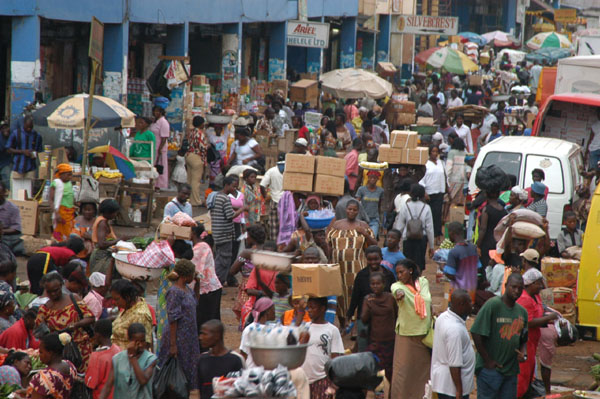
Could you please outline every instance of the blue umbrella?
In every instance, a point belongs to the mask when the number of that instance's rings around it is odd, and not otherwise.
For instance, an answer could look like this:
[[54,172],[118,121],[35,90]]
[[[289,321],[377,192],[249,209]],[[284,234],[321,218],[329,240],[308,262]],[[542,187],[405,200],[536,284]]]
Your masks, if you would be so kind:
[[482,36],[473,32],[461,32],[457,35],[462,37],[468,41],[473,42],[479,45],[480,46],[484,46],[487,42],[487,40]]
[[565,48],[547,48],[539,49],[526,55],[525,59],[530,62],[536,61],[541,62],[544,60],[552,64],[556,63],[560,59],[572,56],[572,50]]

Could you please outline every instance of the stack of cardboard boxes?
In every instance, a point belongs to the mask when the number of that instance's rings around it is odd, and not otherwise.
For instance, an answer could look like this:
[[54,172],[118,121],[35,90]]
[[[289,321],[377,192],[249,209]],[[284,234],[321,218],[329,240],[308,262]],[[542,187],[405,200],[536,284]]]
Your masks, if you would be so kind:
[[341,196],[344,192],[344,180],[346,161],[345,159],[329,157],[294,154],[286,154],[286,160],[283,185],[283,190],[288,191],[311,192],[326,195]]
[[411,101],[395,101],[393,99],[391,105],[388,109],[386,115],[386,122],[389,126],[394,127],[400,125],[408,126],[415,123],[416,117],[416,110],[415,103]]
[[424,165],[426,164],[428,157],[428,148],[424,147],[418,147],[418,135],[416,132],[408,131],[392,131],[390,138],[390,144],[386,144],[380,145],[378,160],[380,162],[387,162],[391,164],[401,164]]
[[553,308],[560,312],[568,320],[572,323],[576,323],[576,295],[578,274],[580,261],[575,259],[569,259],[548,257],[544,257],[541,262],[541,270],[546,280],[547,286],[546,293],[542,297],[544,304]]

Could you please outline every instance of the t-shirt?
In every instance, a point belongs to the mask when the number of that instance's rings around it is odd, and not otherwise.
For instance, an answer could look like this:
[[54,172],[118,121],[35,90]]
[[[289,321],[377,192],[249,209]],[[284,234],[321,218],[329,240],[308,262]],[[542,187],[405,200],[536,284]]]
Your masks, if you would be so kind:
[[[93,399],[98,399],[103,388],[107,381],[109,376],[112,371],[112,358],[121,351],[117,345],[112,344],[111,348],[105,347],[101,350],[96,350],[91,354],[87,371],[85,375],[85,385],[92,390]],[[108,398],[112,399],[113,397],[112,389],[108,397]]]
[[396,270],[395,266],[398,261],[406,259],[402,251],[399,250],[394,252],[390,251],[389,247],[383,247],[382,250],[382,255],[383,259],[382,264],[390,269],[394,275],[397,280]]
[[198,360],[198,381],[200,388],[200,399],[209,399],[213,396],[212,379],[215,377],[223,376],[231,372],[238,371],[243,368],[243,358],[238,354],[230,350],[228,353],[222,356],[215,356],[208,352],[201,354]]
[[330,323],[319,324],[311,323],[308,325],[310,337],[306,355],[305,361],[302,367],[307,376],[310,384],[320,380],[326,378],[325,365],[327,361],[331,358],[331,354],[344,354],[344,348],[340,333],[337,327]]
[[[521,334],[527,327],[527,323],[528,317],[527,312],[522,306],[517,303],[510,309],[504,302],[501,297],[495,297],[487,300],[478,313],[474,323],[471,329],[471,333],[478,334],[485,337],[484,344],[488,353],[491,358],[502,366],[497,370],[505,376],[512,376],[519,374],[519,364],[515,350],[519,350],[522,344]],[[476,367],[476,374],[484,367],[483,357],[477,352]]]
[[215,149],[219,152],[222,158],[225,158],[227,154],[227,137],[223,133],[219,136],[216,135],[213,130],[213,134],[210,134],[210,131],[207,131],[208,139],[209,137],[209,142],[214,145]]
[[543,217],[546,217],[548,212],[548,208],[547,203],[544,199],[542,199],[535,202],[534,202],[527,207],[527,209],[531,210],[537,213]]
[[214,202],[214,206],[210,211],[212,226],[212,232],[213,238],[216,244],[220,244],[234,239],[233,234],[234,233],[233,224],[234,211],[229,198],[226,194],[219,192],[216,196]]
[[291,307],[289,304],[289,294],[282,296],[275,291],[273,294],[272,300],[274,304],[275,310],[275,317],[278,321],[282,320],[283,316],[285,312],[291,309]]
[[233,146],[233,151],[235,151],[236,155],[235,165],[244,165],[243,161],[252,157],[255,156],[255,152],[251,149],[259,145],[255,139],[251,138],[242,146],[236,139]]
[[[130,157],[141,158],[150,158],[150,162],[154,161],[157,148],[156,143],[156,138],[153,132],[147,129],[144,133],[137,132],[134,138],[134,142],[131,146],[129,152]],[[155,145],[144,143],[134,143],[137,141],[142,141],[151,142]]]
[[357,199],[359,199],[365,210],[370,219],[377,218],[379,217],[379,202],[384,192],[383,188],[376,186],[374,191],[369,190],[368,186],[360,186],[356,194]]
[[270,195],[273,202],[278,203],[280,199],[283,194],[283,174],[279,170],[278,165],[267,170],[260,184],[263,187],[270,190]]
[[52,260],[56,266],[63,266],[67,264],[71,258],[75,256],[75,253],[71,249],[64,247],[48,246],[50,247],[46,247],[42,248],[37,252],[44,252],[49,254]]
[[451,284],[454,289],[463,289],[473,294],[473,299],[477,286],[477,272],[481,265],[478,255],[476,246],[468,242],[459,243],[449,252],[447,262],[443,271],[447,274],[455,277]]
[[[63,182],[63,194],[61,200],[60,205],[69,208],[74,208],[74,194],[71,180],[67,182]],[[54,179],[49,187],[53,187],[56,189],[58,183],[55,181],[60,179]]]
[[[533,298],[527,291],[523,290],[522,294],[517,301],[518,304],[522,306],[526,310],[528,317],[528,322],[534,319],[543,317],[544,313],[542,302],[540,295],[535,295]],[[531,326],[528,330],[528,340],[530,345],[539,342],[541,335],[541,331],[540,327],[531,328]]]

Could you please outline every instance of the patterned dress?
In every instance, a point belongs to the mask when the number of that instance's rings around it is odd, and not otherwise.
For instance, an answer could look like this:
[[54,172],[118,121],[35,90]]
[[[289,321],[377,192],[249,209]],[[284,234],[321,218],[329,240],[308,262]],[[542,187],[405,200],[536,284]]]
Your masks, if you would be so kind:
[[[366,238],[355,230],[340,230],[333,227],[328,233],[327,239],[332,249],[332,263],[339,263],[342,276],[343,294],[339,306],[345,315],[348,308],[354,281],[356,274],[366,266],[366,258],[364,252],[366,242]],[[369,236],[374,237],[372,230],[368,228]]]
[[260,219],[262,215],[266,214],[266,210],[264,198],[263,198],[258,184],[251,186],[245,182],[244,183],[241,189],[242,194],[244,195],[245,203],[249,208],[247,215],[247,224],[250,225],[260,223]]
[[[172,286],[167,293],[167,310],[169,323],[177,321],[176,341],[178,351],[177,358],[180,365],[186,377],[191,390],[199,388],[198,384],[197,363],[200,352],[196,319],[196,310],[197,302],[192,291],[188,288],[183,290],[176,286]],[[170,326],[164,326],[159,355],[159,366],[163,366],[169,357],[170,342]]]
[[238,287],[238,292],[237,296],[236,301],[232,309],[235,314],[239,322],[239,331],[243,331],[243,324],[241,320],[242,309],[243,309],[245,303],[249,300],[249,296],[246,292],[246,286],[250,275],[254,269],[255,266],[253,264],[250,260],[246,260],[242,266],[240,270],[242,280]]
[[118,346],[123,350],[127,349],[128,342],[127,329],[133,323],[139,323],[143,324],[146,330],[146,342],[152,346],[152,316],[147,304],[143,298],[138,298],[137,302],[129,309],[121,311],[117,318],[113,321],[112,336],[112,342]]
[[174,270],[174,263],[168,269],[164,269],[159,279],[159,284],[157,294],[157,312],[156,316],[157,320],[157,339],[160,346],[163,330],[167,328],[168,324],[167,307],[167,301],[166,297],[168,290],[172,287],[173,283],[166,277]]
[[73,364],[68,361],[62,360],[69,365],[69,374],[65,375],[58,371],[47,367],[33,376],[29,384],[27,391],[27,397],[31,398],[34,392],[39,394],[48,399],[70,399],[74,381],[77,376],[77,372]]
[[[44,304],[39,309],[36,320],[36,326],[45,323],[51,331],[57,331],[65,329],[72,324],[80,321],[79,315],[73,304],[69,303],[70,304],[61,309],[51,309]],[[91,340],[87,333],[82,328],[76,328],[72,334],[72,340],[77,346],[82,356],[83,362],[78,372],[84,372],[87,368],[89,358],[93,350]],[[77,301],[78,305],[82,313],[83,317],[94,317],[86,305],[83,301]]]

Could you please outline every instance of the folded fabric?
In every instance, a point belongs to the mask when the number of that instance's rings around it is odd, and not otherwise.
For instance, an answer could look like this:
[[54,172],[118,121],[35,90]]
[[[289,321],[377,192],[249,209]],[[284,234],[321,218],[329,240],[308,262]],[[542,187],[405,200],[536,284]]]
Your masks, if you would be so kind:
[[142,252],[138,252],[127,255],[127,259],[129,263],[140,266],[151,268],[162,268],[170,265],[175,262],[175,257],[171,248],[167,241],[162,241],[158,242],[154,241]]

